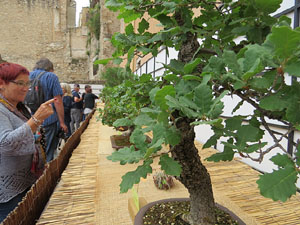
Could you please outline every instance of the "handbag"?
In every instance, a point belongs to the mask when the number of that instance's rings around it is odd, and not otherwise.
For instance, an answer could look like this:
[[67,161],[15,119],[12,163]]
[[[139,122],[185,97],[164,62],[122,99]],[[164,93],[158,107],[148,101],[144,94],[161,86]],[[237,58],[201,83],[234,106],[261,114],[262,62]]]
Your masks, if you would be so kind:
[[[42,128],[40,128],[40,129],[35,135],[35,141],[36,145],[35,152],[34,152],[30,170],[38,179],[42,174],[43,172],[45,167],[44,166],[46,162],[46,157],[44,149],[46,148],[46,145],[44,133]],[[42,163],[40,163],[40,157],[39,150],[41,153]]]

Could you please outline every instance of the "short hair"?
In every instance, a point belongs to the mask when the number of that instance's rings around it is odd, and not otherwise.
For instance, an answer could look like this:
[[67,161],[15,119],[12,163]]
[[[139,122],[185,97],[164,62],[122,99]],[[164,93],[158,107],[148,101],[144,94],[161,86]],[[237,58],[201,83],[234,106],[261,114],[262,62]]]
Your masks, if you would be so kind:
[[9,83],[7,82],[14,80],[21,74],[25,74],[29,76],[29,71],[24,67],[18,64],[6,62],[0,64],[0,77],[5,83]]
[[52,70],[53,72],[54,68],[53,63],[47,58],[41,58],[41,59],[37,61],[35,65],[34,70],[37,69],[42,69],[49,72],[50,71]]
[[92,87],[89,85],[85,85],[85,89],[90,88]]
[[78,84],[74,84],[74,88],[77,88],[75,87],[80,88],[80,85]]

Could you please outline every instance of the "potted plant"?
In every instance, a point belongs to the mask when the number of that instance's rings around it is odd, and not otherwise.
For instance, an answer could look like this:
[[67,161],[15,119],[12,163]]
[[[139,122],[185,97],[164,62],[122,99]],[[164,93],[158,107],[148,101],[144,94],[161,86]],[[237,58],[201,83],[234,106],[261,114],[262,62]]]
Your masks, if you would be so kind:
[[[287,134],[300,128],[299,103],[299,83],[286,84],[284,74],[288,73],[295,76],[300,76],[300,30],[290,28],[290,19],[286,17],[274,18],[269,15],[278,9],[282,1],[278,0],[225,0],[218,2],[213,1],[175,0],[164,1],[106,0],[106,6],[112,10],[120,11],[119,18],[128,23],[124,33],[117,33],[111,38],[116,50],[112,58],[120,62],[121,56],[127,54],[127,64],[128,68],[134,55],[146,55],[150,53],[155,56],[162,47],[171,47],[178,50],[178,57],[164,66],[165,70],[159,82],[147,93],[151,101],[147,107],[141,108],[138,115],[131,119],[135,127],[130,140],[140,150],[136,152],[134,146],[124,148],[108,157],[111,161],[119,161],[121,164],[143,162],[137,169],[125,174],[120,185],[120,192],[126,192],[143,177],[152,172],[153,154],[160,157],[161,169],[168,174],[176,177],[189,190],[191,202],[190,214],[184,218],[191,224],[216,224],[215,205],[210,177],[201,161],[194,143],[195,135],[194,126],[201,124],[210,125],[214,133],[205,144],[204,148],[212,146],[223,137],[224,151],[213,155],[206,160],[213,161],[231,161],[236,154],[255,160],[262,160],[265,154],[277,148],[282,150],[287,154],[277,154],[271,160],[277,165],[278,169],[260,176],[258,183],[261,194],[274,200],[286,201],[290,196],[296,193],[296,184],[300,163],[299,141],[291,143],[296,150],[294,155],[289,154],[280,141],[288,138]],[[221,98],[228,95],[240,97],[240,101],[233,110],[234,113],[245,101],[255,109],[247,115],[233,117],[226,120],[221,117],[224,105]],[[283,134],[273,131],[267,121],[269,119],[278,121],[288,126],[288,132]],[[160,22],[161,30],[153,33],[149,32],[149,17]],[[266,132],[274,138],[274,144],[269,145],[261,139]],[[151,131],[154,136],[150,144],[146,143],[144,134]],[[142,18],[136,31],[130,22],[138,18]],[[159,153],[162,145],[169,146],[169,153]],[[200,11],[199,15],[193,14],[195,9]],[[252,153],[258,154],[259,158],[253,158]],[[241,36],[241,42],[234,41]],[[100,59],[97,63],[104,63]],[[144,17],[147,12],[148,19]]]
[[[115,135],[111,136],[111,140],[113,148],[120,149],[126,146],[130,146],[131,144],[129,140],[135,126],[132,119],[136,118],[140,111],[140,109],[150,104],[150,100],[147,96],[146,92],[147,93],[153,88],[155,81],[150,75],[144,75],[139,78],[127,79],[123,80],[123,82],[116,86],[105,86],[101,94],[101,98],[105,100],[105,104],[104,108],[98,108],[98,120],[102,119],[101,120],[103,124],[115,127],[118,130],[124,133],[121,135]],[[145,135],[146,141],[151,142],[150,138]]]
[[157,171],[153,176],[153,180],[155,185],[158,189],[167,190],[171,189],[174,185],[173,177],[169,175],[168,175],[163,171]]

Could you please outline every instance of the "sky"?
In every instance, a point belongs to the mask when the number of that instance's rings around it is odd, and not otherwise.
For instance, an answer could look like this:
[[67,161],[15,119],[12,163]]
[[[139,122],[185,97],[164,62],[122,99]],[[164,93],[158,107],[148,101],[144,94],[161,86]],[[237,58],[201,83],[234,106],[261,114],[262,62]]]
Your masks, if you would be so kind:
[[81,11],[82,7],[89,7],[90,3],[89,4],[89,0],[75,0],[76,2],[76,24],[78,24],[79,14]]

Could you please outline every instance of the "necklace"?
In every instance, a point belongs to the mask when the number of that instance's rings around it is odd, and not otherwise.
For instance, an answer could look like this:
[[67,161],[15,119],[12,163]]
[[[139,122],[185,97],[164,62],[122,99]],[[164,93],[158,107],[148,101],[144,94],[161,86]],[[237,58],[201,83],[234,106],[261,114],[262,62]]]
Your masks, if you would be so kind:
[[1,94],[0,95],[0,102],[9,110],[19,117],[25,121],[27,121],[27,118],[12,104]]

